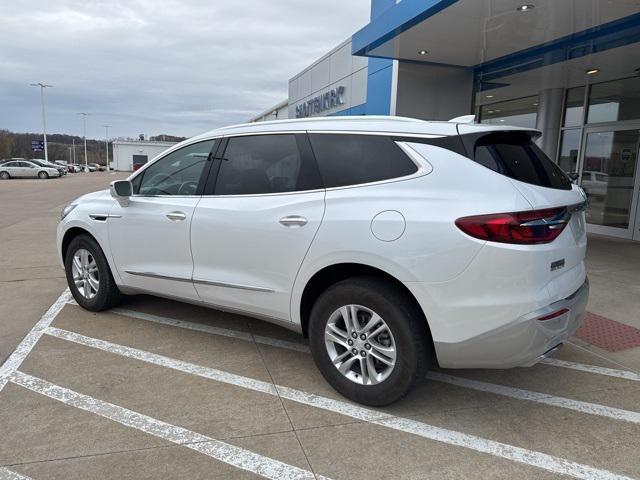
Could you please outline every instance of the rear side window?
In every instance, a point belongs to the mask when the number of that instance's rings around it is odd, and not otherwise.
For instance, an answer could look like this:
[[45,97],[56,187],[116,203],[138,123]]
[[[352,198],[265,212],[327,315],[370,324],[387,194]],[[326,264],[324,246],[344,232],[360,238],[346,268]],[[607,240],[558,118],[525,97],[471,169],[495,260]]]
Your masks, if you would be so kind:
[[355,185],[402,177],[415,173],[419,169],[411,160],[390,137],[379,135],[325,134],[309,134],[311,143],[326,188]]
[[527,132],[498,132],[484,135],[476,139],[474,144],[470,145],[469,151],[474,161],[494,171],[513,179],[535,185],[556,189],[571,190],[572,184],[570,180],[566,175],[533,141],[532,135]]
[[281,193],[310,190],[321,188],[321,184],[315,163],[308,155],[303,155],[299,148],[296,135],[292,134],[273,134],[230,138],[219,171],[215,187],[215,195],[239,195]]

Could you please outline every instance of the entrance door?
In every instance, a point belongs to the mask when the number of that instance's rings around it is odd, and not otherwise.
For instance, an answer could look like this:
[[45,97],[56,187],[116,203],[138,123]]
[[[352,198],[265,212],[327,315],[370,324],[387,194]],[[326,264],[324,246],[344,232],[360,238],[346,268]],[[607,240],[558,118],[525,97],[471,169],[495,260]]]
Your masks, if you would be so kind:
[[589,207],[587,211],[587,221],[591,232],[631,239],[634,238],[640,240],[640,222],[638,209],[640,184],[638,157],[640,144],[640,125],[634,128],[628,126],[614,127],[591,127],[585,129],[583,143],[581,184],[589,198]]

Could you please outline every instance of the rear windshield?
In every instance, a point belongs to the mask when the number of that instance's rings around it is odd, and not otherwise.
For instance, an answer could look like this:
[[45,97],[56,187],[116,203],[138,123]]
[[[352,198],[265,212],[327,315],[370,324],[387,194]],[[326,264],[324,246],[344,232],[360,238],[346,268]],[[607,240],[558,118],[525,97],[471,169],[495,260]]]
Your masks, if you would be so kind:
[[535,185],[556,189],[571,190],[572,184],[570,180],[566,175],[533,141],[533,136],[528,132],[496,132],[475,137],[475,142],[467,146],[472,160],[494,171],[516,180]]

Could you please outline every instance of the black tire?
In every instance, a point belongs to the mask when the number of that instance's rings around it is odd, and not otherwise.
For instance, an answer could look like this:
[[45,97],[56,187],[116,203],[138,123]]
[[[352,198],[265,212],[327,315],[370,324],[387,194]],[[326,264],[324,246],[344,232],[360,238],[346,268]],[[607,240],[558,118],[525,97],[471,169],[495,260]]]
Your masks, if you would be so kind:
[[[88,235],[79,235],[71,241],[67,250],[65,258],[65,269],[68,286],[74,298],[79,305],[88,310],[98,312],[114,307],[120,303],[122,296],[114,280],[107,261],[101,248],[95,239]],[[78,289],[74,282],[72,270],[73,257],[79,249],[84,249],[88,251],[95,260],[98,269],[99,283],[97,291],[94,297],[90,299],[86,298]]]
[[0,174],[0,179],[6,180],[11,178],[11,175],[6,171],[1,171]]
[[[398,288],[379,278],[362,276],[351,278],[340,282],[327,289],[316,301],[312,309],[309,326],[310,346],[315,363],[326,380],[334,389],[349,399],[366,405],[377,406],[387,405],[400,399],[406,395],[418,380],[423,379],[427,372],[431,358],[432,342],[423,316],[416,308],[413,301]],[[386,323],[394,338],[396,350],[396,362],[389,376],[378,384],[366,385],[353,381],[342,374],[331,361],[325,342],[325,328],[333,312],[343,306],[352,304],[363,306],[377,313]]]
[[43,171],[42,171],[38,173],[38,177],[41,179],[47,179],[49,178],[49,174],[47,172]]

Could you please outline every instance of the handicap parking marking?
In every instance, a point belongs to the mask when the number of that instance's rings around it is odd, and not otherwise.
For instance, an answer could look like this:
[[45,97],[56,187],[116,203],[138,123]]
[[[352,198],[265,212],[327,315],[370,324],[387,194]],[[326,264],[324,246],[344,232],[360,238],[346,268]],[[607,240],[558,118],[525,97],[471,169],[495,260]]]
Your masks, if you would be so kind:
[[19,474],[18,473],[8,469],[9,468],[0,467],[0,480],[32,480],[31,477]]
[[274,480],[313,480],[326,477],[318,477],[312,472],[215,439],[125,408],[69,389],[16,370],[10,376],[10,382],[32,391],[87,412],[95,414],[126,426],[146,433],[198,452],[237,468]]
[[196,365],[164,356],[55,328],[50,326],[44,333],[69,341],[115,354],[217,381],[274,395],[302,404],[350,417],[354,419],[408,433],[439,442],[469,449],[579,479],[616,480],[631,479],[628,477],[547,454],[431,425],[418,421],[395,416],[340,400],[328,398],[287,387],[273,384],[210,368]]
[[12,373],[18,370],[22,363],[34,347],[46,328],[50,326],[53,321],[67,303],[72,298],[69,289],[65,289],[63,292],[28,333],[0,368],[0,393],[6,385]]

